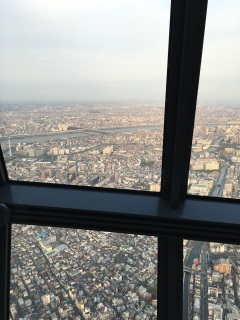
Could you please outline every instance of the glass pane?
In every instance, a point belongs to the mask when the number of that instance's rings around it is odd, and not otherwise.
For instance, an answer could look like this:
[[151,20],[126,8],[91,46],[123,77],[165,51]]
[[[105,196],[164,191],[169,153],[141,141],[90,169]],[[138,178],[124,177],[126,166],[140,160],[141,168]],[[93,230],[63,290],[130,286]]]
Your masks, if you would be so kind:
[[236,0],[231,0],[227,2],[222,0],[216,1],[210,0],[209,4],[205,35],[198,101],[191,157],[189,179],[189,186],[188,193],[191,194],[240,199],[240,92],[239,88],[240,82],[240,18],[240,2]]
[[170,1],[108,0],[51,0],[2,0],[0,7],[0,141],[11,180],[42,182],[115,188],[160,191],[164,108],[170,7]]
[[183,288],[183,305],[184,319],[193,320],[207,319],[210,320],[221,320],[240,319],[240,257],[240,245],[209,242],[205,242],[189,240],[183,240]]
[[132,234],[123,234],[119,233],[35,226],[12,225],[11,254],[10,303],[10,316],[14,319],[47,319],[51,320],[62,319],[106,319],[152,319],[157,320],[157,278],[158,242],[157,237]]

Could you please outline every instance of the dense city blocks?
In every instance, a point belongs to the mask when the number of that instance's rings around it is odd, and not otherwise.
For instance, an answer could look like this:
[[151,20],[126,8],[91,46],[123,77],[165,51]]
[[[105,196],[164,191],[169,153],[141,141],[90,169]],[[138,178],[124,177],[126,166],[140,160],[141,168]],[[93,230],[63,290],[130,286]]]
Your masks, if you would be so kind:
[[139,320],[146,319],[157,320],[157,288],[158,242],[156,237],[132,234],[124,234],[109,232],[33,226],[13,225],[12,230],[10,293],[10,319],[32,319],[45,320],[68,319],[80,320],[84,319],[99,320],[134,319]]

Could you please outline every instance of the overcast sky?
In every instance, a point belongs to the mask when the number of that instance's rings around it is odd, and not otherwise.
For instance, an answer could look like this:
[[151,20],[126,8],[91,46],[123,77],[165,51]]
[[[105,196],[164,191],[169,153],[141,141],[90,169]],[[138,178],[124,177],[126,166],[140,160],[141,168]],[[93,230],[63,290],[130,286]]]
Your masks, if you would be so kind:
[[208,6],[207,21],[206,25],[203,52],[199,89],[199,96],[198,101],[219,100],[236,100],[240,101],[240,0],[208,0]]
[[[155,100],[164,101],[166,81],[168,34],[169,30],[170,0],[150,0],[1,0],[0,5],[0,102],[22,101],[81,100],[103,101],[112,100]],[[240,100],[240,40],[240,0],[210,0],[200,85],[200,99],[206,100],[211,99],[217,100],[228,99]]]

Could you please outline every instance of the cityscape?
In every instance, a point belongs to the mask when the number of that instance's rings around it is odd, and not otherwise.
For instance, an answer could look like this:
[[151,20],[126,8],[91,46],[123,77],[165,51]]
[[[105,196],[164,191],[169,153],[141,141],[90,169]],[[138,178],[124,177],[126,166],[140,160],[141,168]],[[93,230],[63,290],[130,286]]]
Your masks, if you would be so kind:
[[10,319],[32,319],[45,320],[70,319],[79,320],[83,319],[100,320],[134,319],[138,320],[147,319],[157,320],[157,278],[158,242],[156,237],[140,235],[96,231],[34,226],[12,225],[10,293]]
[[189,240],[183,240],[183,259],[183,306],[184,320],[240,320],[240,245],[209,242],[205,242]]
[[[158,103],[111,103],[101,104],[46,104],[24,105],[0,105],[0,141],[10,180],[63,184],[68,185],[126,189],[159,192],[161,188],[161,172],[163,139],[164,107]],[[10,319],[38,319],[42,320],[73,319],[109,320],[124,319],[145,320],[157,319],[157,271],[158,252],[157,237],[96,231],[33,226],[13,225],[12,230],[10,294]],[[240,105],[218,102],[197,106],[189,174],[188,193],[194,195],[240,199]],[[240,320],[240,249],[239,245],[183,240],[183,270],[184,320]]]
[[[190,1],[178,6],[177,1],[67,0],[0,0],[0,155],[4,160],[9,181],[61,185],[73,188],[100,188],[124,190],[134,190],[139,193],[154,192],[156,197],[161,193],[165,98],[168,104],[171,94],[181,97],[186,94],[182,101],[189,101],[198,95],[188,179],[187,193],[198,197],[240,199],[240,110],[239,79],[240,61],[239,22],[240,0],[210,1],[195,5]],[[154,236],[46,226],[11,224],[11,237],[9,303],[9,320],[164,320],[158,298],[158,291],[165,290],[168,281],[162,281],[166,275],[159,272],[162,263],[174,269],[180,266],[172,264],[170,252],[172,246],[162,246],[168,256],[158,254],[162,239]],[[183,254],[182,291],[178,298],[169,287],[166,293],[168,299],[167,310],[182,302],[183,312],[177,320],[240,320],[240,245],[185,239],[179,249]],[[193,230],[192,238],[210,234],[211,229],[197,232]],[[201,67],[199,86],[196,81],[200,70],[200,59]],[[185,151],[174,146],[178,154]],[[173,79],[177,85],[169,86]],[[170,232],[175,221],[168,226]],[[167,229],[165,237],[171,237]],[[208,14],[205,23],[205,8]],[[169,271],[167,277],[173,276]]]
[[0,113],[1,143],[10,179],[21,181],[30,181],[113,188],[160,191],[163,124],[164,113],[163,108],[156,104],[152,105],[120,104],[108,104],[106,105],[71,105],[27,107],[2,107]]
[[[52,104],[18,105],[1,105],[0,110],[0,141],[10,179],[20,181],[41,182],[85,186],[151,191],[160,192],[162,156],[164,112],[164,107],[158,103],[108,103],[104,104]],[[195,124],[190,165],[188,193],[195,195],[240,199],[240,103],[228,104],[219,102],[214,104],[198,105]]]

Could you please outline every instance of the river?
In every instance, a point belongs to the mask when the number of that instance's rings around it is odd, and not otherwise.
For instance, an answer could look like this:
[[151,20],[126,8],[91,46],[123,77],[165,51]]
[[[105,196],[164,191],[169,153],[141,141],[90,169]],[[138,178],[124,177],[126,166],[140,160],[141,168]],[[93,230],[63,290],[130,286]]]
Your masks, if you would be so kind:
[[[96,131],[88,129],[84,130],[83,129],[72,131],[53,133],[39,134],[31,136],[22,136],[11,138],[11,144],[24,143],[29,143],[45,141],[50,140],[56,140],[63,139],[76,138],[85,137],[90,135],[107,133],[130,132],[142,130],[158,130],[163,128],[163,125],[160,125],[156,126],[139,126],[133,127],[119,128],[101,129],[97,129]],[[8,143],[8,139],[0,139],[0,143],[3,145],[7,145]]]
[[[71,138],[76,138],[85,137],[90,135],[107,133],[130,132],[142,130],[159,130],[163,128],[163,124],[158,125],[137,126],[129,127],[114,128],[96,129],[91,129],[81,129],[64,132],[48,133],[43,133],[37,134],[30,136],[29,135],[16,137],[11,138],[11,144],[24,143],[29,143],[45,141],[50,140],[55,140]],[[215,127],[219,125],[239,125],[239,123],[231,124],[222,124],[211,123],[207,124],[197,124],[194,126],[202,126]],[[3,139],[3,137],[0,141],[1,145],[8,145],[8,139]]]

